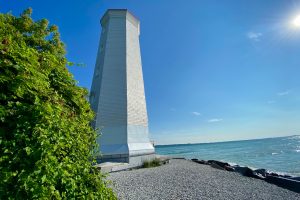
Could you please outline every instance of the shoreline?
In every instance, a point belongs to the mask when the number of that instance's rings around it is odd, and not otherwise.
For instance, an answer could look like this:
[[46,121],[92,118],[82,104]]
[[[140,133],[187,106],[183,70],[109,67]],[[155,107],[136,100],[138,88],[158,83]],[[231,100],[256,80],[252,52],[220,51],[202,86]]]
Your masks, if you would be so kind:
[[235,164],[214,160],[204,160],[192,159],[190,160],[196,163],[205,165],[209,165],[214,168],[238,173],[244,176],[258,179],[263,180],[269,183],[274,184],[278,186],[295,192],[300,193],[300,176],[294,176],[286,174],[282,174],[270,171],[266,169],[262,168],[253,168],[246,166],[242,166]]
[[[279,171],[273,170],[271,169],[258,167],[246,165],[240,165],[239,163],[235,162],[228,161],[220,159],[221,160],[216,160],[212,159],[209,161],[216,161],[224,163],[227,163],[232,166],[237,166],[250,168],[252,170],[265,169],[268,173],[272,173],[277,174],[280,176],[298,177],[300,177],[300,173],[294,173]],[[187,158],[183,156],[164,155],[160,155],[158,156],[167,157],[171,159],[180,159],[191,160],[191,161],[195,159],[199,160],[208,161],[210,160],[206,160],[195,158]]]
[[229,163],[233,165],[247,166],[254,170],[262,168],[268,169],[268,171],[283,175],[300,176],[300,148],[299,144],[300,140],[300,136],[289,136],[283,137],[251,140],[231,142],[207,144],[186,144],[178,146],[177,145],[169,146],[160,146],[156,147],[156,153],[173,157],[183,157],[187,159],[195,158],[200,159],[211,160],[211,159]]
[[190,160],[182,159],[170,159],[168,164],[152,168],[143,168],[131,170],[116,172],[109,174],[108,179],[112,181],[114,190],[120,199],[206,199],[275,199],[300,199],[300,194],[269,183],[263,180],[243,176],[238,173],[233,173],[229,171],[217,169],[210,166],[196,163]]

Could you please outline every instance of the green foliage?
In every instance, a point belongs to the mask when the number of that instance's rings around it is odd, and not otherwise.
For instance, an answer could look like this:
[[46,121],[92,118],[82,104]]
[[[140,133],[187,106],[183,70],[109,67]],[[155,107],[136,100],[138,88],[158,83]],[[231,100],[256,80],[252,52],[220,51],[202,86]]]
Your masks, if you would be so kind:
[[163,165],[162,164],[160,160],[161,159],[155,158],[152,160],[147,160],[143,162],[142,168],[148,168],[155,167]]
[[89,126],[94,115],[86,99],[87,91],[77,86],[72,76],[68,71],[66,66],[68,63],[65,57],[65,48],[60,39],[57,26],[49,26],[47,20],[33,21],[31,17],[31,10],[27,9],[19,18],[9,14],[0,14],[0,181],[0,199],[115,199],[115,196],[105,180],[104,176],[97,170],[93,168],[94,158],[93,154],[96,147],[96,132]]

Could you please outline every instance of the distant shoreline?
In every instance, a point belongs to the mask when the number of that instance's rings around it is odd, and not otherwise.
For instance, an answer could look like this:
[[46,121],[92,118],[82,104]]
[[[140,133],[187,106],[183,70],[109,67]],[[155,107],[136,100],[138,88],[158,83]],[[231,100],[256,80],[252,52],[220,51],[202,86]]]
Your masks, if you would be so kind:
[[260,138],[251,139],[235,140],[224,141],[214,142],[208,142],[192,143],[188,143],[172,144],[160,144],[154,146],[156,147],[168,146],[172,146],[189,145],[196,145],[207,144],[224,143],[237,142],[257,140],[272,139],[288,137],[291,137],[300,136],[300,133],[299,135],[295,135],[281,136],[272,137]]

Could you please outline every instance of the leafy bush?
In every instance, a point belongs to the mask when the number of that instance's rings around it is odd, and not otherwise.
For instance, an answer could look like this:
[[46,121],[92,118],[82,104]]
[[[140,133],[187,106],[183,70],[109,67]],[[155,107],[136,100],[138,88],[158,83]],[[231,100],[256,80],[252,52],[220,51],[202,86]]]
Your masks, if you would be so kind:
[[144,161],[142,166],[143,168],[147,168],[161,166],[162,164],[160,160],[161,159],[155,158],[152,160],[148,160]]
[[96,133],[89,125],[94,116],[86,99],[87,91],[77,86],[72,76],[68,71],[66,67],[68,63],[65,57],[65,48],[59,37],[57,26],[49,26],[47,20],[33,21],[31,17],[31,9],[27,9],[19,18],[9,14],[0,14],[0,180],[0,199],[116,199],[101,173],[92,167],[94,160],[93,154],[96,147]]

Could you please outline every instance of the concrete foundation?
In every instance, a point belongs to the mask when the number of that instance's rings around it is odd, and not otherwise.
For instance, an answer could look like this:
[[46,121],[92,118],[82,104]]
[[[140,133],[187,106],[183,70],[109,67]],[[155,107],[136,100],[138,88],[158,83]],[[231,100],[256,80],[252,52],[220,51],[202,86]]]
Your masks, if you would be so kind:
[[101,157],[97,159],[97,162],[101,164],[96,165],[101,169],[102,172],[113,172],[131,169],[134,168],[141,166],[145,161],[150,161],[158,157],[154,154],[148,154],[150,155],[130,156],[132,157],[120,158],[105,158]]

